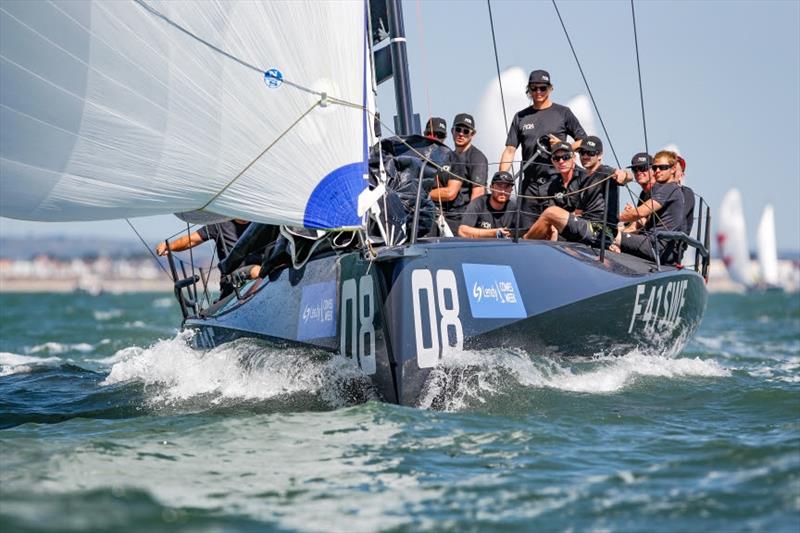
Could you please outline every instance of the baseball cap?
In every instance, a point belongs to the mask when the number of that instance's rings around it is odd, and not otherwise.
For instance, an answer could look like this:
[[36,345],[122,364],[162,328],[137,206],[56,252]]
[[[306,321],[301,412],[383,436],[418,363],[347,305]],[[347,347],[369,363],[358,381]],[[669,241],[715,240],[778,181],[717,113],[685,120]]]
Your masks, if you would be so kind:
[[556,144],[551,147],[551,153],[554,154],[559,151],[566,151],[570,153],[573,153],[573,149],[572,149],[571,145],[565,142],[561,142]]
[[551,85],[550,76],[548,72],[544,70],[535,70],[530,73],[528,84],[538,83],[542,83],[546,84]]
[[514,178],[512,174],[506,171],[498,171],[493,175],[492,179],[492,183],[496,182],[501,183],[514,183]]
[[644,152],[640,152],[633,156],[631,161],[631,165],[627,168],[631,168],[644,165],[650,165],[652,162],[652,157],[648,154]]
[[685,159],[681,156],[678,156],[677,159],[683,171],[685,172],[686,167],[686,163]]
[[601,141],[598,137],[594,136],[590,136],[583,140],[579,149],[597,152],[603,152],[603,146]]
[[465,113],[461,113],[456,115],[454,119],[453,126],[461,125],[466,126],[474,130],[475,128],[475,123],[473,117],[469,114]]
[[425,133],[434,133],[447,134],[447,127],[446,122],[443,118],[437,117],[431,117],[426,124]]

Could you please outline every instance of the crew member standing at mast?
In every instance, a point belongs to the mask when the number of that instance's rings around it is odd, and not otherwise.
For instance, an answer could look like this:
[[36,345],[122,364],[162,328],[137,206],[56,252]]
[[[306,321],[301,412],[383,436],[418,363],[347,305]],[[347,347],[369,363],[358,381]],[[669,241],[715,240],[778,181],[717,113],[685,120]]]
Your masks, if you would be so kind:
[[453,233],[457,235],[461,216],[471,201],[486,194],[486,189],[488,170],[488,161],[485,155],[471,143],[476,133],[474,118],[466,112],[456,115],[451,133],[453,137],[457,162],[451,170],[451,174],[439,175],[447,180],[438,187],[432,190],[430,194],[431,199],[437,203],[441,202],[446,219]]
[[[572,143],[573,150],[579,148],[583,139],[587,136],[579,121],[568,107],[554,103],[550,98],[553,88],[549,72],[542,70],[535,70],[530,74],[526,93],[532,101],[530,106],[516,113],[509,129],[505,148],[500,158],[499,171],[509,171],[518,147],[521,143],[523,164],[533,156],[537,149],[537,141],[540,137],[553,135],[562,141],[566,140],[568,135],[576,141]],[[551,165],[548,154],[543,154],[529,165],[525,171],[521,189],[523,195],[534,196],[542,196],[541,192],[546,189],[548,180],[557,173],[551,172]],[[524,197],[520,208],[524,211],[535,211],[532,201]]]

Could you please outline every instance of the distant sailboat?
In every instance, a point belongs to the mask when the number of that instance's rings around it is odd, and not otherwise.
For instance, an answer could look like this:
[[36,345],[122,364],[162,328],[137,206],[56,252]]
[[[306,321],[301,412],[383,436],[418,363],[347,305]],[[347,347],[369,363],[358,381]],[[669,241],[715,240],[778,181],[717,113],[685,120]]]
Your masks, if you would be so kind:
[[758,228],[757,235],[757,254],[760,271],[760,284],[769,287],[775,287],[779,286],[778,261],[775,231],[774,212],[772,205],[768,204],[763,211]]
[[719,212],[719,225],[717,238],[722,258],[732,280],[748,288],[754,286],[754,279],[751,268],[747,240],[746,225],[743,211],[741,193],[734,187],[726,193],[722,201]]

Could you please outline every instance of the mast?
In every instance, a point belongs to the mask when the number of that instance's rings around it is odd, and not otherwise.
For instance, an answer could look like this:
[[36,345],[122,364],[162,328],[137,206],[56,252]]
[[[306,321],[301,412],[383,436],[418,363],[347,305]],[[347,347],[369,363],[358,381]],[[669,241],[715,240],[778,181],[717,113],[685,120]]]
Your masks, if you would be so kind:
[[398,123],[397,135],[409,135],[413,133],[413,111],[411,97],[405,34],[401,0],[386,0],[388,25],[389,25],[391,55]]

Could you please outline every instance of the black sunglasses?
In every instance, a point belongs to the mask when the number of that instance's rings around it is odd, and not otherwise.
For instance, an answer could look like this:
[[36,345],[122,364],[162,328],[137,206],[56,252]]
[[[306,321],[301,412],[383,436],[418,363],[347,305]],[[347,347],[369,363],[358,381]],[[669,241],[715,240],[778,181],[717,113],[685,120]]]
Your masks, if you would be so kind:
[[453,129],[454,132],[460,134],[467,135],[471,134],[473,130],[469,128],[465,128],[456,126]]
[[545,92],[549,89],[549,85],[530,85],[528,88],[530,92]]
[[430,137],[432,136],[436,138],[441,140],[446,139],[447,135],[446,133],[425,131],[424,135]]
[[641,165],[639,166],[635,166],[631,167],[633,171],[639,173],[643,172],[647,172],[650,168],[646,165]]
[[592,157],[598,154],[600,152],[588,150],[578,150],[579,154],[581,155],[585,155],[591,157]]
[[563,155],[554,155],[552,156],[552,160],[557,162],[560,161],[565,161],[569,160],[573,158],[573,154],[567,154]]
[[669,164],[668,164],[655,165],[655,164],[650,166],[655,172],[656,170],[665,171],[670,169],[674,166]]

